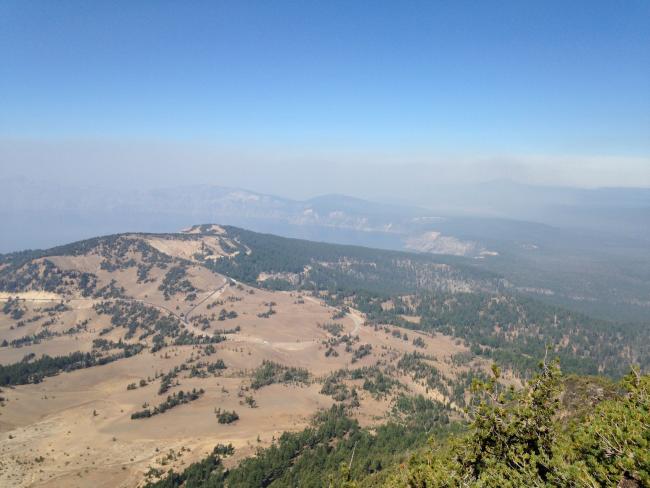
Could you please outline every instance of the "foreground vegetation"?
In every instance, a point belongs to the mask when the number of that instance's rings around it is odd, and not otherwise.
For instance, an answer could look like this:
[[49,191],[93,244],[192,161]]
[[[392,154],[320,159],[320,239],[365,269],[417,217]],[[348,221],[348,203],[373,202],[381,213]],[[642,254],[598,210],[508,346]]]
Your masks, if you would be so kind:
[[619,383],[620,392],[615,398],[600,402],[590,413],[561,421],[557,419],[560,409],[561,376],[556,364],[543,364],[541,373],[530,382],[527,388],[517,392],[496,392],[497,368],[493,379],[480,385],[481,398],[473,413],[472,429],[469,435],[444,445],[436,445],[412,457],[407,466],[398,468],[389,481],[390,486],[414,487],[497,486],[509,487],[526,486],[545,487],[650,486],[650,375],[641,376],[634,370]]
[[340,405],[318,415],[313,426],[299,433],[284,433],[272,447],[259,450],[257,456],[246,459],[233,470],[224,469],[219,455],[215,453],[181,473],[170,472],[160,480],[147,484],[149,488],[178,487],[328,487],[368,487],[373,486],[421,488],[430,487],[547,487],[650,486],[650,377],[633,370],[617,384],[590,377],[562,377],[558,363],[543,363],[539,373],[522,390],[506,389],[498,385],[499,371],[495,366],[491,379],[475,382],[475,398],[469,411],[472,420],[467,428],[458,423],[450,423],[433,402],[420,398],[403,398],[397,403],[404,416],[372,430],[361,428]]

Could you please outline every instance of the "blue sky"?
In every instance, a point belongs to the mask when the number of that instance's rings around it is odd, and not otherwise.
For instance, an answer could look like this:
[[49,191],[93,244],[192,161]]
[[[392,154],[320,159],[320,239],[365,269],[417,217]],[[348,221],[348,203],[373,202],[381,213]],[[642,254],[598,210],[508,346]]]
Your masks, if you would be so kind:
[[5,0],[0,5],[0,139],[36,140],[178,141],[184,144],[214,144],[245,148],[273,147],[307,151],[312,157],[334,150],[364,153],[469,155],[486,158],[507,154],[636,158],[636,167],[650,156],[650,2],[548,1],[472,1],[382,2],[376,1],[92,2]]

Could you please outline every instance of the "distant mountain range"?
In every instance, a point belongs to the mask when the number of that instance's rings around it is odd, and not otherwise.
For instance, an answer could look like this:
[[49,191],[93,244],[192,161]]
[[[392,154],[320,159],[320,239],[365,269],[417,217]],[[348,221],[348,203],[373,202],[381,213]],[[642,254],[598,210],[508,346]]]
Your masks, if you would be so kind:
[[93,187],[82,188],[18,179],[0,180],[0,215],[3,231],[0,235],[0,252],[47,247],[89,237],[130,231],[149,232],[173,232],[199,222],[216,222],[289,237],[378,248],[451,255],[476,267],[501,274],[523,293],[534,295],[551,302],[611,319],[648,320],[650,311],[650,189],[583,189],[528,186],[506,181],[459,187],[446,186],[432,189],[429,199],[422,206],[369,201],[344,195],[325,195],[301,201],[234,188],[200,185],[136,191]]
[[[454,237],[463,234],[479,240],[492,234],[487,229],[477,230],[478,218],[491,223],[502,220],[526,233],[532,230],[531,225],[517,225],[511,221],[523,221],[544,224],[559,228],[614,234],[621,238],[650,243],[650,189],[584,189],[531,186],[502,181],[473,185],[435,187],[421,206],[370,201],[337,194],[320,196],[302,201],[235,188],[201,185],[135,191],[94,187],[75,187],[15,178],[0,180],[0,211],[6,231],[0,237],[0,252],[26,248],[43,247],[99,234],[132,230],[171,231],[193,223],[211,221],[244,226],[254,229],[336,242],[349,240],[362,244],[399,249],[412,246],[413,238],[423,238],[425,233],[433,230]],[[441,245],[431,247],[434,252],[458,253]],[[469,247],[474,251],[482,246]]]
[[0,197],[2,217],[6,230],[0,241],[0,251],[49,246],[75,239],[96,235],[142,229],[149,231],[173,231],[197,222],[216,222],[247,227],[256,230],[327,241],[362,244],[401,249],[412,234],[430,229],[430,223],[444,221],[431,211],[421,208],[371,202],[342,195],[327,195],[300,201],[233,188],[202,185],[139,191],[126,191],[58,186],[21,180],[0,181],[3,191]]

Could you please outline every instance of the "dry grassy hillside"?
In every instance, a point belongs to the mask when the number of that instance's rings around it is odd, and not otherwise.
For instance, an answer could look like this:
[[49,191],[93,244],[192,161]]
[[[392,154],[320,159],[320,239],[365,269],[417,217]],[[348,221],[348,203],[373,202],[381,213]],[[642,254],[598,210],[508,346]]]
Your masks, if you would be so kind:
[[[0,363],[3,369],[0,415],[0,486],[135,486],[172,468],[178,469],[205,456],[216,444],[232,445],[236,452],[227,461],[233,463],[269,444],[284,431],[304,428],[314,413],[339,401],[364,425],[375,425],[394,414],[393,405],[398,395],[419,393],[444,403],[460,417],[465,386],[487,366],[479,360],[457,361],[468,351],[460,342],[444,335],[433,336],[396,327],[365,323],[365,317],[353,308],[338,309],[327,305],[322,294],[300,291],[274,291],[244,284],[214,271],[207,263],[253,252],[215,225],[207,229],[197,226],[177,235],[124,235],[94,240],[47,254],[4,262],[0,271],[0,344]],[[43,362],[42,355],[65,357],[67,362],[52,366]],[[88,354],[72,358],[77,351]]]

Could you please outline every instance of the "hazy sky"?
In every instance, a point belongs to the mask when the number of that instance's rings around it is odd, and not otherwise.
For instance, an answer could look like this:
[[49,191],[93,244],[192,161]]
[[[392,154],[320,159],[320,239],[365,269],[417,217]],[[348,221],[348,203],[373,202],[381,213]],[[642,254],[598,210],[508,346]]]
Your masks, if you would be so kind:
[[[650,2],[646,1],[381,2],[377,1],[278,2],[93,2],[6,0],[0,3],[0,164],[4,173],[53,178],[73,177],[82,182],[119,180],[114,173],[124,174],[130,184],[212,183],[240,186],[301,196],[297,188],[282,190],[282,173],[288,185],[302,185],[302,192],[346,191],[356,184],[368,189],[377,174],[439,175],[441,181],[508,177],[534,183],[592,186],[650,186]],[[360,182],[341,184],[349,170]]]

